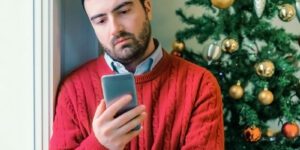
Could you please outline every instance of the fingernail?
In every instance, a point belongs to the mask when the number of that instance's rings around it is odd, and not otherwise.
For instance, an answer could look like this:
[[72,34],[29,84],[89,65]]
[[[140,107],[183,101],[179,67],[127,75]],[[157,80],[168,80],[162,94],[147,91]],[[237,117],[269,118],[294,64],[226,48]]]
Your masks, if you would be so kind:
[[126,94],[125,97],[128,99],[132,99],[132,96],[130,94]]

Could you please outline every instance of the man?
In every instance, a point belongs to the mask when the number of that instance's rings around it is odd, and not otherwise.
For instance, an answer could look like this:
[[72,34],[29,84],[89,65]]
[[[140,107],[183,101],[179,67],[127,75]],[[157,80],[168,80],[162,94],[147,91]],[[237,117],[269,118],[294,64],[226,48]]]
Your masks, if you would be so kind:
[[[203,68],[166,53],[161,47],[158,41],[151,37],[150,21],[152,17],[152,7],[151,0],[84,0],[83,4],[95,32],[104,50],[105,54],[96,59],[89,62],[71,74],[64,82],[60,91],[57,104],[53,129],[53,133],[50,143],[50,149],[131,149],[162,149],[166,150],[173,149],[197,149],[220,150],[224,149],[224,135],[223,126],[221,93],[217,82],[213,75]],[[140,105],[118,117],[114,117],[118,110],[131,101],[131,95],[123,95],[107,109],[104,103],[100,80],[102,75],[129,72],[135,74],[138,101]],[[131,130],[139,124],[143,126],[138,130]]]

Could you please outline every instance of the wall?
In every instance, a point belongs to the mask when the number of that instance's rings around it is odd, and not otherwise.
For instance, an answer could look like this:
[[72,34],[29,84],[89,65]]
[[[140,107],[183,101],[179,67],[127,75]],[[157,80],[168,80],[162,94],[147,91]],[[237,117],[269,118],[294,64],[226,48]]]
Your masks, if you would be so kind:
[[18,150],[34,150],[34,98],[33,87],[34,83],[33,68],[33,59],[34,55],[33,50],[33,1],[27,0],[15,0],[13,1],[6,1],[0,5],[0,18],[1,22],[0,29],[0,101],[0,116],[1,120],[0,127],[0,141],[1,149]]
[[[184,24],[180,21],[180,18],[175,15],[176,8],[177,9],[183,6],[184,6],[184,1],[180,0],[172,0],[172,2],[169,1],[171,0],[153,0],[153,20],[151,21],[153,33],[153,36],[159,40],[164,48],[168,51],[171,51],[172,42],[175,40],[175,34],[178,30],[183,28]],[[196,9],[195,12],[197,12]]]
[[62,0],[61,3],[61,27],[61,40],[62,38],[61,57],[62,57],[61,62],[62,76],[66,75],[79,66],[87,61],[96,57],[99,55],[99,48],[97,39],[86,15],[82,7],[80,0]]

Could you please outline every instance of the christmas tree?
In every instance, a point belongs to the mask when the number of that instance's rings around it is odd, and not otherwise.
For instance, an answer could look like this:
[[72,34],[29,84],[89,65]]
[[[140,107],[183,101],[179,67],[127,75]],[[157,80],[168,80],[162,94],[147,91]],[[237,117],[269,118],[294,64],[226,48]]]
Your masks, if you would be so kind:
[[[282,28],[276,27],[270,20],[276,17],[287,23],[293,19],[298,19],[300,22],[300,0],[295,0],[186,0],[186,6],[193,6],[205,9],[205,13],[199,17],[192,15],[187,15],[183,9],[179,9],[175,12],[187,26],[186,28],[181,30],[176,33],[176,41],[173,46],[172,54],[182,57],[208,69],[215,75],[221,87],[223,99],[224,112],[225,144],[227,150],[243,150],[272,149],[277,150],[300,149],[300,143],[298,122],[300,118],[300,81],[296,74],[300,67],[299,63],[300,57],[299,53],[300,47],[300,36],[288,33]],[[210,43],[201,50],[190,49],[184,42],[193,38],[195,38],[199,44]],[[272,131],[270,125],[275,123],[278,127],[279,131]],[[201,51],[201,54],[195,53]]]

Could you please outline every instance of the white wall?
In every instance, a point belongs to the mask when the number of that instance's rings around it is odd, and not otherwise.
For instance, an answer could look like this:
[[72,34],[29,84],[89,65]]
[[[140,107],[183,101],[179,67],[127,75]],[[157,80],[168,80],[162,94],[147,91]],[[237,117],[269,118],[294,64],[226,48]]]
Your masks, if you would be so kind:
[[53,6],[60,7],[60,0],[15,0],[2,2],[0,6],[0,18],[1,22],[0,27],[0,117],[1,121],[0,126],[0,149],[15,150],[44,150],[48,149],[48,145],[51,132],[53,102],[57,85],[60,79],[60,32],[58,28],[60,12],[58,11],[54,12]]
[[1,121],[0,126],[0,145],[1,149],[18,150],[34,150],[34,99],[33,87],[34,83],[33,78],[33,0],[14,0],[10,1],[1,2],[0,9],[0,18],[1,22],[0,27],[0,117]]
[[[181,0],[172,0],[172,2],[169,1],[171,0],[153,0],[153,17],[152,24],[153,36],[159,39],[159,40],[165,49],[170,52],[172,49],[172,44],[175,40],[175,34],[180,30],[184,29],[187,25],[181,22],[181,18],[175,14],[175,11],[180,8],[181,8],[188,14],[190,14],[196,16],[200,16],[202,15],[204,11],[202,8],[194,6],[186,7],[185,5],[185,1]],[[188,47],[192,47],[194,49],[201,49],[203,45],[199,45],[196,41],[197,40],[191,39],[193,40],[185,41]]]

